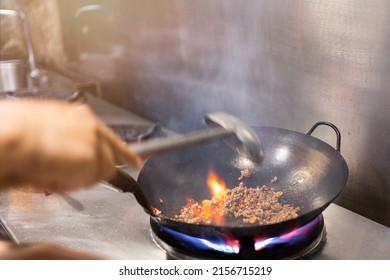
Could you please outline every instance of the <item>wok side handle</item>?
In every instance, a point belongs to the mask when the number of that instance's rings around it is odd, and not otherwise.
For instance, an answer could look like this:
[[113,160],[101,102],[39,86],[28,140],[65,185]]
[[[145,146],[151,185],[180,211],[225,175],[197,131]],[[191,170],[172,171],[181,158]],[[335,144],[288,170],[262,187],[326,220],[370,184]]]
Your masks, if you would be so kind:
[[307,135],[311,135],[316,128],[321,125],[325,125],[330,127],[335,131],[337,139],[336,148],[337,151],[340,152],[341,140],[341,134],[338,128],[333,124],[329,122],[325,121],[320,121],[316,123],[315,123],[311,129],[307,132]]

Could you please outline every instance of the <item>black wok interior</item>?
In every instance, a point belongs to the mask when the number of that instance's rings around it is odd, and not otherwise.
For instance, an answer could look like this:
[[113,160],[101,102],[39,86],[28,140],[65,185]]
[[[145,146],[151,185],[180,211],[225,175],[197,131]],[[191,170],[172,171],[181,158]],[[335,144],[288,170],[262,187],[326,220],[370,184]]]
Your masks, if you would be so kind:
[[[163,216],[159,218],[160,222],[175,226],[182,224],[170,219],[177,215],[189,197],[198,201],[212,198],[206,183],[209,168],[212,167],[220,177],[224,179],[229,188],[234,188],[239,182],[240,171],[248,167],[252,173],[251,177],[243,180],[246,186],[253,187],[264,185],[271,185],[278,191],[283,191],[282,201],[301,208],[300,214],[297,219],[309,219],[322,212],[340,193],[345,185],[348,175],[348,168],[345,161],[338,151],[326,143],[312,136],[284,129],[267,127],[252,127],[263,143],[265,152],[265,159],[261,165],[256,165],[241,157],[220,140],[188,148],[172,153],[152,158],[147,161],[138,178],[138,182],[151,205],[162,211]],[[269,184],[274,176],[278,177],[277,183]],[[240,227],[247,228],[256,226],[244,224]],[[226,224],[222,227],[228,227],[233,225]]]

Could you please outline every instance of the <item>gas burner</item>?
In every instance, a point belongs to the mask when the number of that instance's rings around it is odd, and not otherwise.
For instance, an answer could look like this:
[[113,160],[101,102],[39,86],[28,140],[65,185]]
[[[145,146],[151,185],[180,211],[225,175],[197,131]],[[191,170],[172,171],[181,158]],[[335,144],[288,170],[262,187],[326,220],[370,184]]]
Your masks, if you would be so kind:
[[138,142],[151,137],[157,137],[162,136],[162,134],[158,125],[141,125],[123,124],[120,124],[116,125],[109,125],[109,126],[121,139],[127,143],[136,142]]
[[229,236],[224,236],[208,238],[207,236],[193,236],[182,233],[162,225],[152,219],[150,221],[153,237],[156,242],[167,254],[167,259],[305,259],[309,258],[322,249],[326,241],[326,231],[323,216],[319,215],[307,224],[276,236],[255,236],[248,238],[233,238]]

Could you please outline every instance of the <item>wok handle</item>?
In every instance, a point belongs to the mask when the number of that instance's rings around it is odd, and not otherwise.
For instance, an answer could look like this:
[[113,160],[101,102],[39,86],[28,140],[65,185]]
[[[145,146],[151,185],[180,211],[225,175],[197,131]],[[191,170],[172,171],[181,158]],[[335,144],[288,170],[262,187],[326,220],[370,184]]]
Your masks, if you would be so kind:
[[108,183],[113,187],[123,192],[128,192],[133,193],[137,201],[144,209],[148,214],[151,214],[151,207],[148,200],[139,185],[129,174],[117,167],[116,170],[116,175],[112,179],[105,181]]
[[315,123],[311,129],[307,132],[307,135],[311,135],[316,128],[321,125],[325,125],[330,127],[335,131],[337,139],[336,149],[339,153],[340,152],[341,140],[341,135],[339,129],[333,124],[329,122],[325,121],[320,121],[316,123]]

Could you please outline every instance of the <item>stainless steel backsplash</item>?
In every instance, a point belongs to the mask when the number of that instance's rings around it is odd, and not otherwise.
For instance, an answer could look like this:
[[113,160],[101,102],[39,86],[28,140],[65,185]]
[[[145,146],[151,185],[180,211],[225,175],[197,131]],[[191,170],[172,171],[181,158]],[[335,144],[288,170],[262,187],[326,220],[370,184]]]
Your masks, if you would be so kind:
[[[390,0],[314,1],[259,1],[255,0],[237,1],[180,0],[84,1],[60,1],[65,47],[71,61],[70,66],[77,71],[99,78],[102,84],[103,97],[179,132],[188,132],[202,127],[202,116],[208,112],[219,110],[230,112],[249,124],[281,127],[306,133],[314,123],[320,120],[330,121],[339,127],[342,136],[341,151],[348,163],[350,171],[349,182],[336,203],[390,227]],[[330,128],[321,128],[313,135],[334,146],[337,139]]]

